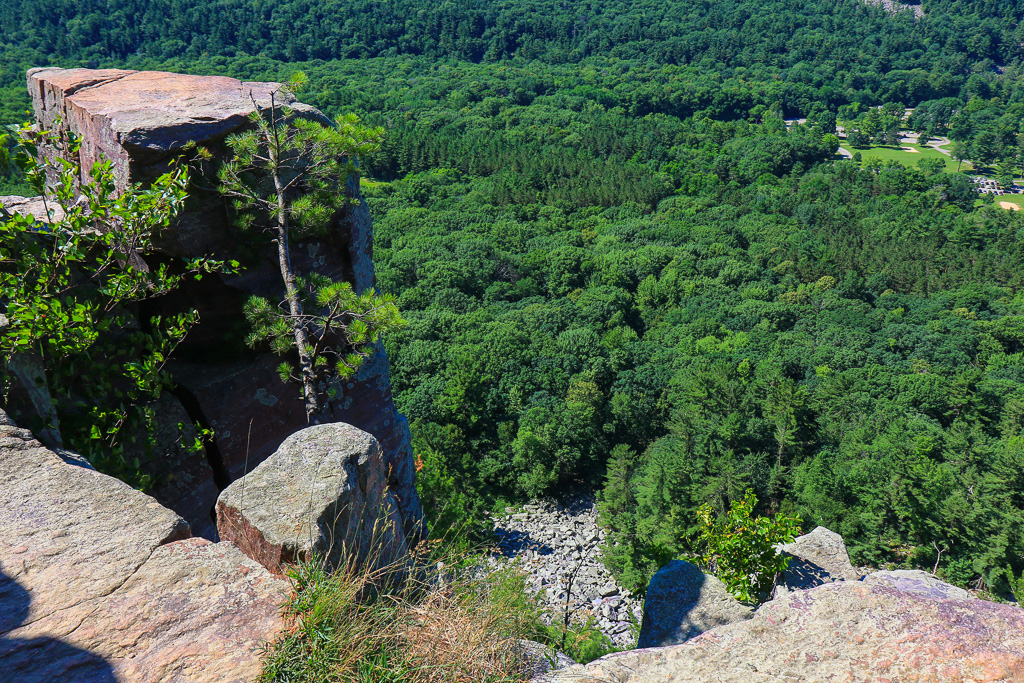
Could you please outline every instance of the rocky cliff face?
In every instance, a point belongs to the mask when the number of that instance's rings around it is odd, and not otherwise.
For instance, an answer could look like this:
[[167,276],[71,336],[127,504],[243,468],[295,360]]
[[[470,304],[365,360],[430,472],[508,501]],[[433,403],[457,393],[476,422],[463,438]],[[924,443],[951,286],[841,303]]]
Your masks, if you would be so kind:
[[[279,358],[250,350],[243,345],[242,303],[252,294],[276,295],[280,281],[271,249],[257,250],[230,227],[221,198],[196,186],[191,194],[188,209],[177,223],[158,237],[158,248],[167,258],[211,254],[218,259],[239,259],[247,269],[236,275],[207,277],[168,296],[148,303],[142,317],[197,307],[201,316],[170,368],[180,388],[163,399],[159,411],[168,433],[182,418],[214,428],[215,438],[207,447],[207,462],[188,455],[168,442],[152,461],[161,483],[153,493],[158,500],[185,517],[196,534],[215,540],[216,532],[211,513],[220,490],[271,455],[289,435],[307,424],[297,387],[280,383],[275,370]],[[246,125],[248,115],[257,108],[270,107],[271,96],[306,118],[323,119],[322,114],[281,92],[279,84],[242,82],[229,78],[121,70],[33,69],[27,76],[37,122],[45,128],[69,130],[81,138],[80,160],[84,169],[102,157],[113,161],[119,188],[151,179],[164,172],[190,141],[222,154],[224,137]],[[407,421],[396,412],[391,395],[388,360],[380,348],[349,383],[333,414],[336,421],[349,423],[371,434],[382,447],[389,486],[395,496],[407,531],[414,530],[422,516],[413,481],[414,469]],[[302,273],[316,266],[320,272],[347,280],[359,291],[374,286],[371,221],[365,203],[356,203],[337,219],[328,236],[293,244],[294,267]],[[358,186],[349,189],[358,198]]]

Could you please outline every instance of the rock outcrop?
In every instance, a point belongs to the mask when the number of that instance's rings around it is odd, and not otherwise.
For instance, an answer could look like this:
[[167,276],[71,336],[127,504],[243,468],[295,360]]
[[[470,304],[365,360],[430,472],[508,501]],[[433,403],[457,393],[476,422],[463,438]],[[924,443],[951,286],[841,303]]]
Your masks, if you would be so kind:
[[752,619],[713,629],[681,645],[613,653],[588,664],[560,670],[540,679],[548,683],[589,683],[600,680],[627,683],[780,683],[784,681],[880,681],[963,683],[1024,680],[1024,609],[980,600],[940,599],[879,584],[843,580],[804,591],[795,591],[762,606]]
[[[41,68],[28,71],[28,85],[37,122],[45,129],[53,131],[70,130],[81,138],[80,160],[84,175],[96,161],[110,160],[113,164],[117,189],[123,191],[132,183],[151,179],[166,171],[170,162],[190,142],[206,145],[215,144],[245,125],[249,114],[257,108],[270,108],[272,96],[278,105],[286,105],[303,115],[329,123],[325,117],[313,108],[298,102],[277,83],[245,82],[222,76],[193,76],[184,74],[114,69],[95,70]],[[182,256],[197,249],[205,251],[216,248],[216,239],[225,235],[205,229],[210,218],[197,216],[176,227],[165,239],[173,242]]]
[[368,558],[377,566],[388,566],[403,559],[408,553],[402,523],[393,494],[389,491],[380,446],[371,435],[350,425],[335,423],[310,427],[289,436],[273,455],[222,492],[217,502],[217,522],[221,539],[232,541],[248,555],[275,573],[283,573],[285,565],[317,556],[325,558],[332,567],[347,566],[350,561],[363,565]]
[[851,564],[843,538],[838,534],[820,526],[809,533],[796,538],[792,543],[780,546],[779,550],[791,559],[783,575],[777,594],[790,590],[806,589],[826,583],[841,580],[858,580],[864,575]]
[[28,683],[218,681],[252,681],[260,671],[259,646],[285,628],[280,612],[290,586],[242,554],[235,546],[191,537],[186,521],[148,496],[115,479],[85,467],[70,464],[16,427],[0,410],[0,668],[0,679]]
[[966,590],[942,581],[935,576],[921,570],[892,570],[874,572],[867,575],[864,579],[865,583],[889,586],[904,592],[914,593],[927,597],[942,599],[966,600],[972,597]]
[[[153,496],[185,517],[197,535],[217,539],[211,513],[221,489],[271,455],[288,435],[308,425],[297,387],[282,384],[276,373],[278,357],[248,349],[244,343],[242,304],[253,294],[276,297],[281,285],[272,247],[256,254],[229,224],[222,198],[195,185],[183,216],[154,241],[163,258],[209,255],[219,259],[239,259],[246,269],[236,275],[207,276],[157,300],[145,302],[139,313],[147,317],[197,308],[201,317],[168,366],[179,388],[163,400],[178,407],[160,406],[160,413],[178,412],[214,431],[214,440],[207,445],[207,462],[175,447],[173,438],[159,447],[152,460],[158,483]],[[101,157],[112,160],[119,190],[135,182],[145,183],[164,172],[192,141],[219,155],[225,153],[224,137],[247,125],[250,112],[270,106],[272,94],[276,104],[286,104],[303,117],[325,120],[319,112],[294,100],[275,83],[252,83],[219,76],[195,76],[158,72],[48,68],[29,70],[28,83],[37,122],[46,129],[71,131],[82,139],[79,161],[85,169]],[[342,388],[343,395],[334,407],[333,417],[371,433],[381,445],[392,490],[407,532],[416,531],[422,515],[413,480],[414,468],[408,424],[395,408],[391,395],[388,360],[381,347]],[[337,217],[327,236],[293,242],[292,264],[300,274],[315,268],[321,273],[349,281],[358,292],[374,286],[371,221],[366,204],[357,201]],[[19,198],[4,198],[10,209],[38,215],[39,206]],[[354,180],[348,191],[358,200],[358,180]]]
[[689,562],[674,560],[663,567],[652,577],[648,589],[644,609],[643,620],[638,642],[638,648],[649,648],[683,643],[711,629],[751,618],[753,610],[737,601],[718,578],[706,574]]

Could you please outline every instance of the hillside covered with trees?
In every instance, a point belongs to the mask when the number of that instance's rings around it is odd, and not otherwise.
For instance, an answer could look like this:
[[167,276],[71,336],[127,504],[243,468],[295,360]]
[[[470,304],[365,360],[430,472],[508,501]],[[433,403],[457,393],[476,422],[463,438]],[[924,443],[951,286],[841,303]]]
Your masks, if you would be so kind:
[[[6,124],[25,121],[24,68],[42,65],[156,68],[278,81],[301,69],[310,81],[303,98],[332,116],[349,111],[386,130],[383,145],[364,165],[363,193],[375,215],[375,259],[380,290],[396,296],[407,327],[386,337],[396,401],[412,423],[422,492],[437,534],[466,523],[483,537],[485,510],[586,486],[598,491],[603,522],[613,531],[605,560],[630,587],[641,588],[659,564],[693,550],[701,504],[723,511],[752,487],[764,513],[784,512],[843,534],[855,562],[934,569],[952,582],[1003,592],[1024,567],[1024,215],[981,202],[969,177],[928,164],[839,160],[837,118],[865,129],[877,112],[915,108],[906,125],[955,142],[957,157],[1015,176],[1024,164],[1021,3],[938,0],[925,3],[923,19],[854,1],[544,3],[528,0],[433,5],[419,0],[314,2],[125,0],[15,0],[0,7],[0,115]],[[0,189],[18,182],[11,170]]]

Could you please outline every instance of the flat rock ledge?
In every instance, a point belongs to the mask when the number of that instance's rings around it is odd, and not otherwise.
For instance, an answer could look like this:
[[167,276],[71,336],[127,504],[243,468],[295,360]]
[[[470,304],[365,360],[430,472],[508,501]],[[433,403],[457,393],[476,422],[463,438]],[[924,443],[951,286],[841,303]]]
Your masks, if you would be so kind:
[[260,674],[260,646],[284,629],[281,611],[290,585],[242,554],[235,546],[192,537],[184,520],[148,496],[115,479],[88,468],[67,463],[16,426],[0,410],[0,673],[0,679],[24,683],[249,682]]
[[335,568],[348,565],[381,567],[403,561],[408,553],[402,521],[394,495],[389,489],[381,447],[370,434],[348,424],[332,423],[305,428],[288,437],[275,453],[248,474],[235,481],[222,492],[217,503],[217,525],[221,539],[232,541],[247,554],[272,572],[283,573],[287,565],[319,557]]
[[885,585],[906,592],[915,593],[928,597],[943,599],[967,600],[973,597],[968,591],[945,582],[933,575],[921,570],[891,570],[887,571],[878,571],[867,575],[863,580],[867,583]]
[[43,67],[27,71],[27,84],[37,122],[48,130],[68,130],[83,138],[80,153],[83,171],[99,159],[112,160],[118,190],[123,191],[142,171],[141,166],[156,165],[150,172],[159,172],[172,155],[182,150],[190,140],[205,145],[218,142],[245,124],[247,116],[257,109],[269,108],[272,95],[277,105],[287,105],[299,114],[329,123],[317,110],[299,102],[278,83],[246,82],[223,76],[197,76],[168,72],[115,69],[64,69]]
[[877,583],[838,581],[804,591],[795,591],[762,606],[752,619],[713,629],[681,645],[613,653],[584,666],[567,667],[537,679],[540,683],[775,683],[801,681],[882,681],[910,683],[1024,682],[1024,609],[975,599],[959,600],[938,598]]

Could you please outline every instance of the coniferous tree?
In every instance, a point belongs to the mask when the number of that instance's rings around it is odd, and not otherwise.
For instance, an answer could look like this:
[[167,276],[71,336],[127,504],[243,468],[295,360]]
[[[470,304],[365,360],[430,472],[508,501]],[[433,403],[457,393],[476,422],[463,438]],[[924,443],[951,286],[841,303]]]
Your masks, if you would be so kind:
[[266,340],[278,355],[298,355],[298,369],[286,360],[278,368],[283,381],[293,379],[300,382],[308,421],[313,424],[323,421],[330,397],[337,396],[337,380],[354,374],[383,332],[403,324],[392,297],[370,290],[357,294],[348,282],[333,280],[317,272],[302,276],[292,267],[291,244],[297,238],[326,233],[345,205],[353,202],[345,188],[349,178],[357,173],[358,158],[379,148],[383,129],[363,127],[355,115],[339,118],[333,127],[298,117],[289,107],[277,106],[273,95],[270,108],[259,108],[250,117],[252,128],[227,138],[234,157],[219,170],[220,191],[233,201],[237,224],[244,229],[267,233],[275,249],[284,292],[279,303],[257,295],[250,298],[244,312],[252,327],[248,342],[254,346]]

